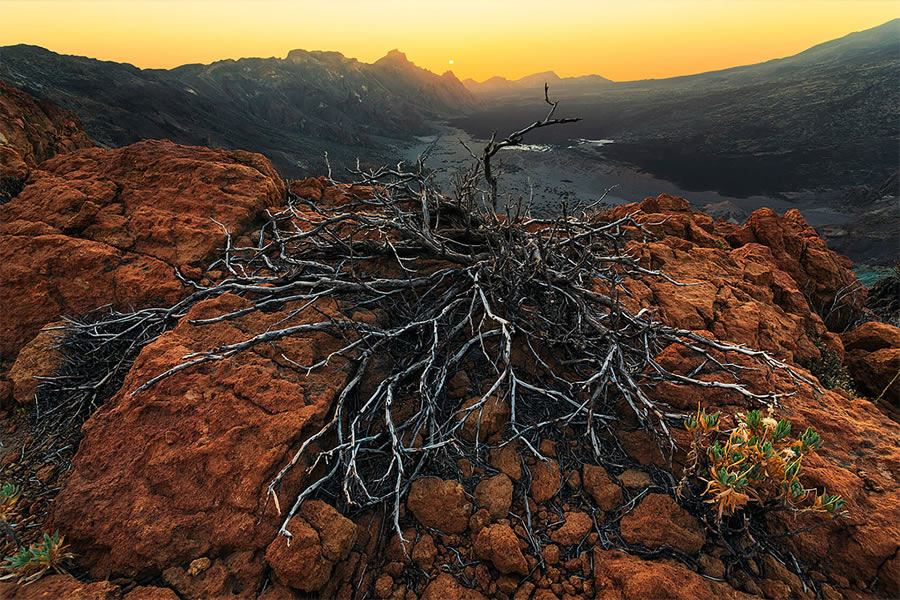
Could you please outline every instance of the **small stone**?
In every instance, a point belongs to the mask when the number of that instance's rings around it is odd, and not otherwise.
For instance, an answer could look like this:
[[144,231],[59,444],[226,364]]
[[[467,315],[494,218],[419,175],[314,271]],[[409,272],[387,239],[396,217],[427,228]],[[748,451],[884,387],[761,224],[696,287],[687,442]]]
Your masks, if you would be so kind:
[[719,558],[706,554],[702,554],[699,559],[699,562],[703,569],[703,574],[712,577],[720,579],[724,578],[726,570],[723,562]]
[[206,557],[203,557],[196,559],[191,562],[187,571],[187,575],[193,577],[198,575],[204,572],[210,567],[211,563],[210,559]]
[[542,440],[540,444],[539,449],[540,453],[545,456],[554,457],[554,459],[557,455],[556,443],[550,440]]
[[535,502],[539,503],[544,502],[556,495],[560,488],[561,484],[561,475],[558,463],[554,459],[546,462],[542,461],[538,461],[531,469],[532,480],[531,487],[531,495]]
[[613,510],[622,504],[623,498],[622,491],[618,484],[614,482],[605,469],[600,466],[585,464],[583,468],[583,474],[582,478],[585,490],[589,493],[599,508],[606,512]]
[[415,546],[412,553],[412,559],[423,569],[427,571],[431,569],[437,555],[437,551],[432,536],[424,533]]
[[490,514],[486,509],[482,508],[475,512],[469,519],[469,530],[473,536],[478,534],[481,530],[481,529],[490,524],[491,520]]
[[375,584],[375,592],[378,597],[385,600],[390,597],[393,590],[393,578],[389,575],[385,574],[377,577]]
[[620,526],[623,539],[630,543],[643,545],[649,548],[658,548],[664,545],[669,545],[688,554],[697,554],[705,543],[705,535],[696,519],[676,503],[670,496],[663,494],[649,494],[635,510],[622,518]]
[[531,598],[532,594],[535,589],[535,584],[531,582],[527,581],[522,583],[513,596],[513,600],[528,600]]
[[510,575],[508,574],[500,576],[497,580],[497,588],[504,593],[510,595],[516,592],[520,578],[515,575]]
[[487,509],[490,513],[492,519],[499,519],[506,518],[509,512],[512,502],[513,484],[509,477],[505,474],[501,474],[484,479],[476,486],[474,494],[475,500],[478,505]]
[[519,481],[522,475],[521,459],[517,451],[518,444],[514,442],[505,445],[499,448],[492,449],[490,452],[490,461],[492,466],[505,474],[514,481]]
[[564,513],[565,523],[557,529],[550,532],[550,538],[558,544],[569,546],[577,545],[583,540],[593,526],[593,521],[586,513],[578,511],[573,511]]
[[464,532],[469,527],[469,520],[472,510],[472,505],[466,498],[465,491],[459,482],[430,477],[417,479],[412,483],[407,501],[407,507],[421,524],[444,532],[456,534]]
[[628,469],[616,477],[625,487],[630,489],[641,488],[645,488],[653,485],[652,481],[648,473],[641,471],[632,469]]
[[547,565],[552,566],[559,564],[560,558],[560,548],[554,544],[549,544],[544,546],[541,553],[544,560]]
[[519,547],[518,539],[513,531],[508,525],[495,524],[481,530],[475,540],[474,548],[476,553],[481,559],[490,561],[502,574],[517,573],[523,575],[527,574],[527,562]]

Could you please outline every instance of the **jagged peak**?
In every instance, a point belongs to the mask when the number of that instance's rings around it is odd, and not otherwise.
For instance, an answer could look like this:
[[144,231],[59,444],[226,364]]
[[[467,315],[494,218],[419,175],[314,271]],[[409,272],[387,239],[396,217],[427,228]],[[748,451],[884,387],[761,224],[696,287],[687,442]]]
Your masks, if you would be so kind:
[[348,61],[353,62],[357,59],[348,58],[340,52],[334,51],[310,51],[303,49],[293,49],[287,55],[285,60],[289,62],[301,62],[313,58],[318,60],[343,62]]
[[408,58],[406,54],[398,49],[395,48],[391,50],[383,57],[373,64],[403,64],[412,66],[416,66]]

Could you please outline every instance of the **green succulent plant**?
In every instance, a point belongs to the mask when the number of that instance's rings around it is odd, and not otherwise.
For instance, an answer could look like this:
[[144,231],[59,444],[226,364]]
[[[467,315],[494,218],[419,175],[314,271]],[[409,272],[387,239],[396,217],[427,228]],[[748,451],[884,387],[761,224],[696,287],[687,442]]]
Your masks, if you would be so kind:
[[45,533],[41,541],[26,548],[22,548],[14,555],[5,559],[5,563],[1,568],[11,571],[7,575],[0,577],[0,581],[14,579],[20,584],[27,584],[37,580],[46,573],[51,570],[57,573],[66,574],[64,564],[74,558],[73,554],[67,551],[68,547],[64,542],[64,537],[57,532],[52,535]]

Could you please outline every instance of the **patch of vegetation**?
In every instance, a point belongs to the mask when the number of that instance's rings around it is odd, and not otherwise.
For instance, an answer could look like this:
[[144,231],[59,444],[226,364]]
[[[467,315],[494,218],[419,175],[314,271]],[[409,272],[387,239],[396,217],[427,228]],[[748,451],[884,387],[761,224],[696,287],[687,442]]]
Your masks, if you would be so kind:
[[807,369],[817,378],[824,388],[831,390],[839,388],[853,396],[857,394],[852,378],[836,352],[825,347],[823,339],[809,332],[809,337],[820,353],[818,360],[800,361],[801,366]]
[[27,584],[37,580],[46,573],[51,570],[57,573],[67,574],[64,565],[74,558],[73,554],[67,551],[69,546],[64,543],[64,538],[57,532],[52,535],[45,533],[41,541],[26,548],[22,548],[14,555],[5,559],[6,564],[1,567],[12,572],[0,578],[0,580],[14,579],[20,584]]
[[735,415],[736,427],[723,432],[720,413],[708,414],[699,408],[696,415],[687,419],[685,427],[693,436],[690,454],[690,465],[684,473],[688,483],[701,481],[706,484],[701,496],[705,504],[711,505],[717,523],[722,524],[723,518],[754,504],[766,510],[785,510],[816,513],[831,517],[842,516],[845,502],[840,496],[805,488],[801,481],[803,458],[817,451],[823,445],[820,436],[809,428],[797,437],[791,436],[792,426],[788,420],[775,418],[774,411],[770,408],[766,417],[758,409]]

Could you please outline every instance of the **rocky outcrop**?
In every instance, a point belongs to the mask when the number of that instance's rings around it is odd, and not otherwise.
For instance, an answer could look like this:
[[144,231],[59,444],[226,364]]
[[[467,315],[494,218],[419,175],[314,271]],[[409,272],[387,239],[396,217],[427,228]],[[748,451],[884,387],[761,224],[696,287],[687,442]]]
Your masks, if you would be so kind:
[[825,347],[842,354],[839,337],[831,332],[809,303],[829,302],[837,292],[856,281],[848,261],[830,251],[794,210],[783,218],[768,209],[757,210],[743,227],[715,220],[704,214],[691,211],[687,200],[664,194],[638,203],[617,207],[612,214],[617,217],[633,214],[638,222],[661,239],[633,246],[644,267],[661,271],[681,285],[661,279],[647,278],[628,284],[632,308],[656,308],[666,322],[674,326],[710,333],[714,337],[767,351],[787,360],[802,361],[818,357],[820,353],[811,337],[824,340]]
[[[900,547],[900,529],[895,518],[900,508],[900,428],[870,401],[839,390],[828,390],[799,385],[785,373],[747,373],[751,389],[774,391],[794,394],[780,402],[780,414],[803,428],[810,427],[823,438],[823,450],[803,461],[804,477],[807,485],[841,495],[848,503],[848,516],[821,524],[820,517],[808,515],[786,515],[780,518],[780,532],[795,531],[795,535],[787,537],[785,542],[807,565],[833,577],[829,582],[843,588],[850,587],[848,581],[866,591],[876,581],[875,597],[896,595],[900,583],[891,563]],[[700,389],[687,386],[665,385],[652,395],[684,410],[695,410],[698,405],[728,415],[746,411],[754,405],[733,392]],[[660,365],[678,372],[690,372],[698,360],[672,347],[659,355]],[[811,377],[809,373],[800,369],[800,375]],[[637,447],[646,454],[648,446]]]
[[871,399],[877,399],[894,408],[892,414],[900,416],[900,349],[900,328],[884,323],[872,321],[868,322],[841,336],[845,351],[845,363],[859,391]]
[[28,94],[0,80],[0,204],[7,202],[21,191],[32,170],[40,163],[56,155],[77,149],[90,147],[94,145],[84,131],[78,118],[72,111],[62,109],[50,102],[35,99]]
[[93,148],[60,155],[41,164],[22,193],[0,209],[2,232],[0,252],[3,274],[0,299],[6,314],[0,325],[0,359],[8,361],[49,322],[63,314],[81,314],[107,303],[119,308],[172,304],[188,292],[173,272],[179,267],[187,278],[201,278],[205,266],[225,244],[224,227],[236,239],[253,226],[266,208],[279,204],[284,196],[284,184],[264,157],[252,153],[180,146],[167,141],[147,141],[116,150]]
[[735,590],[728,585],[706,579],[697,574],[667,562],[644,561],[637,557],[615,551],[607,551],[597,548],[593,552],[594,566],[594,587],[597,599],[624,600],[642,600],[650,598],[667,598],[673,600],[717,600],[721,599],[750,600],[756,596],[748,595]]
[[[778,267],[793,278],[799,288],[809,300],[812,309],[821,313],[829,311],[836,297],[841,291],[849,289],[856,283],[856,277],[851,273],[852,261],[828,249],[826,243],[806,222],[798,210],[792,209],[781,216],[771,209],[763,208],[752,213],[744,226],[728,236],[729,242],[734,246],[758,243],[769,248]],[[852,311],[860,309],[865,305],[865,291],[861,290],[848,300],[846,311],[832,311],[833,322],[827,324],[834,329],[840,329],[852,316]]]
[[[117,395],[89,419],[70,475],[53,506],[48,527],[61,529],[91,576],[157,577],[182,598],[254,595],[271,572],[266,598],[289,598],[300,593],[350,599],[355,593],[393,600],[424,598],[583,600],[590,598],[814,598],[792,569],[769,557],[760,558],[751,577],[727,557],[692,506],[680,505],[674,490],[687,445],[684,431],[673,432],[681,447],[669,465],[625,409],[610,420],[608,445],[617,449],[614,458],[579,452],[581,430],[561,428],[559,438],[539,442],[540,459],[522,441],[504,437],[512,407],[486,397],[481,425],[455,422],[483,447],[481,454],[440,464],[440,473],[417,473],[401,505],[397,520],[378,512],[340,514],[330,503],[307,500],[287,525],[292,538],[275,537],[283,517],[265,488],[291,455],[330,416],[338,391],[348,376],[346,357],[333,356],[327,368],[306,373],[291,366],[312,364],[343,345],[324,331],[286,337],[176,373],[142,392],[137,389],[151,378],[182,363],[186,355],[235,343],[273,327],[378,317],[324,297],[307,306],[299,301],[241,315],[247,299],[228,294],[198,302],[175,328],[144,348]],[[839,289],[847,273],[840,260],[825,253],[813,261],[815,243],[795,223],[773,220],[783,233],[738,243],[747,230],[691,212],[685,199],[662,196],[623,209],[660,237],[630,246],[643,267],[660,270],[678,283],[656,278],[628,281],[631,308],[647,307],[669,324],[768,350],[778,359],[794,365],[827,349],[849,359],[897,347],[896,331],[874,323],[839,337],[812,312],[797,277],[815,281],[816,294]],[[900,501],[900,429],[867,399],[805,383],[782,372],[757,369],[741,372],[750,390],[780,393],[779,412],[800,427],[812,427],[823,437],[824,449],[803,462],[807,485],[846,497],[849,515],[817,526],[812,515],[770,516],[773,533],[798,532],[773,539],[779,549],[792,552],[821,592],[861,597],[896,596]],[[672,411],[721,410],[724,418],[760,405],[735,391],[647,381],[646,395]],[[175,251],[147,241],[141,253],[165,265],[201,270],[216,245],[187,243]],[[475,370],[467,366],[450,380],[449,411],[474,407],[485,395]],[[282,512],[311,474],[302,469],[333,440],[323,439],[283,482],[278,492]],[[702,359],[675,344],[658,352],[657,365],[674,373],[693,373]],[[315,202],[338,205],[347,198],[317,179],[294,183],[291,189]],[[64,219],[49,218],[39,224],[61,232],[81,208]],[[250,228],[254,204],[230,216]],[[85,225],[73,239],[99,245]],[[183,240],[201,239],[203,232],[185,226]],[[39,369],[38,343],[24,356]],[[233,317],[201,326],[194,321],[228,315]],[[267,190],[269,179],[248,178]],[[645,557],[608,549],[613,544]],[[813,376],[795,365],[803,380]]]
[[[183,355],[243,340],[249,331],[262,331],[279,320],[291,325],[342,317],[332,301],[324,301],[295,315],[295,305],[273,313],[258,313],[202,327],[192,325],[191,320],[216,317],[246,307],[246,301],[230,294],[196,304],[176,328],[142,350],[120,392],[88,421],[69,479],[53,505],[49,527],[61,528],[94,577],[125,575],[135,577],[158,573],[172,566],[186,566],[199,556],[228,556],[237,550],[263,552],[273,540],[280,521],[273,501],[264,513],[265,487],[287,460],[297,441],[321,425],[343,380],[337,371],[306,377],[287,367],[287,360],[308,365],[335,348],[336,341],[324,332],[290,338],[166,379],[144,392],[133,393],[143,383],[181,361]],[[324,517],[301,516],[312,520],[312,526],[296,528],[316,538]],[[323,562],[335,558],[325,550],[334,539],[326,539],[322,552]],[[300,484],[296,479],[285,484],[287,496]],[[260,581],[241,581],[253,589]]]
[[663,494],[650,494],[639,504],[635,510],[622,518],[620,525],[623,538],[630,543],[643,545],[652,548],[668,545],[688,554],[697,554],[705,543],[705,535],[698,521],[668,496]]

